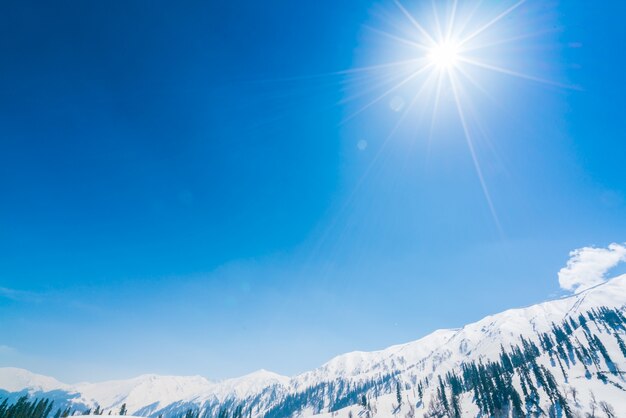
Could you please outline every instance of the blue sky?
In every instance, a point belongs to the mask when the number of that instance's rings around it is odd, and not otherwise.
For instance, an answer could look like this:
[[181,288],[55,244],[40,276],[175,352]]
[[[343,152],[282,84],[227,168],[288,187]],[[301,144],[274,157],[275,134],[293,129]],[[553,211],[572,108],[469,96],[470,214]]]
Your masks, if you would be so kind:
[[[391,100],[398,96],[406,106],[414,94],[411,84],[352,117],[378,93],[351,98],[375,85],[375,80],[335,72],[388,61],[397,52],[373,30],[402,19],[391,1],[302,2],[278,0],[268,2],[69,2],[53,5],[29,1],[4,2],[0,8],[0,90],[0,366],[18,366],[69,381],[130,377],[141,373],[200,374],[217,380],[264,368],[290,375],[314,367],[344,351],[377,349],[420,337],[438,328],[459,326],[488,314],[562,295],[556,275],[574,248],[625,241],[626,230],[626,174],[623,71],[626,30],[621,21],[626,5],[615,0],[587,7],[583,1],[555,2],[527,1],[504,26],[504,33],[534,33],[533,37],[501,47],[495,59],[522,72],[554,81],[558,86],[487,71],[475,75],[490,97],[473,90],[467,96],[476,154],[499,222],[489,209],[449,90],[442,98],[434,124],[420,119],[434,104],[421,99],[402,124]],[[480,13],[490,14],[502,2],[486,2]],[[421,20],[423,10],[408,1],[404,3]]]

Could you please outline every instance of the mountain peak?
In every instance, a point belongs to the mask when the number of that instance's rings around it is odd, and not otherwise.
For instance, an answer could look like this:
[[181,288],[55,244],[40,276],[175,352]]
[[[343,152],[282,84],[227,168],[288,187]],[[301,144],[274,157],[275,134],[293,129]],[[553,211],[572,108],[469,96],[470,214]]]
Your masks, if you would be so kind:
[[12,367],[0,368],[0,388],[10,392],[16,392],[26,389],[32,392],[44,392],[59,389],[67,389],[69,386],[51,377],[37,374],[24,369]]

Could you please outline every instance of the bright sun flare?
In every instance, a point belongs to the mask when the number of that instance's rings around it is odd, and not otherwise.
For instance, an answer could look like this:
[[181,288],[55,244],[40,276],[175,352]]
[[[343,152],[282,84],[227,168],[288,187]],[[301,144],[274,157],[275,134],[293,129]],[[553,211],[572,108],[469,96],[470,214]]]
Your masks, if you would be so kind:
[[[403,54],[406,59],[373,66],[353,69],[349,73],[362,73],[383,74],[375,78],[374,91],[380,86],[384,91],[348,117],[352,118],[380,101],[391,98],[390,105],[394,111],[402,112],[387,140],[391,137],[402,122],[418,109],[430,109],[432,132],[439,106],[451,103],[456,112],[487,202],[496,224],[500,225],[482,171],[474,144],[474,137],[468,104],[472,99],[472,91],[487,93],[481,84],[486,73],[497,73],[537,82],[555,85],[559,84],[500,65],[501,61],[498,57],[507,54],[493,54],[506,44],[527,38],[530,35],[502,29],[506,27],[516,29],[510,19],[513,13],[528,0],[505,0],[492,4],[487,8],[480,9],[481,0],[470,0],[463,2],[456,0],[432,1],[432,9],[416,7],[421,13],[413,14],[402,4],[403,0],[393,0],[402,17],[400,22],[392,25],[391,32],[376,27],[370,28],[376,33],[393,42],[393,47]],[[404,92],[412,97],[406,102],[397,98]],[[412,1],[417,6],[423,2]]]
[[455,44],[451,42],[443,42],[432,47],[428,55],[428,59],[429,59],[431,63],[442,69],[449,69],[457,65],[459,61],[459,47]]
[[[499,226],[499,221],[484,178],[474,143],[475,137],[482,134],[482,130],[473,131],[471,104],[473,92],[489,95],[483,86],[484,79],[488,73],[505,75],[549,85],[568,88],[568,86],[503,66],[501,57],[509,56],[502,47],[532,37],[537,34],[518,32],[523,26],[512,20],[512,14],[528,0],[501,0],[481,9],[482,0],[448,0],[432,1],[432,9],[416,7],[428,2],[412,1],[419,13],[413,14],[402,4],[403,0],[393,0],[402,17],[401,21],[392,24],[390,32],[377,27],[369,27],[372,31],[392,41],[391,45],[403,59],[376,65],[351,69],[340,73],[353,75],[360,85],[360,91],[346,101],[373,92],[382,91],[346,118],[350,119],[385,99],[389,99],[390,108],[401,115],[385,140],[385,144],[397,130],[402,122],[418,112],[430,114],[430,132],[432,133],[439,107],[448,103],[456,112],[486,200],[495,222]],[[363,80],[371,81],[371,86],[364,87]],[[407,95],[411,98],[405,102],[403,95]]]

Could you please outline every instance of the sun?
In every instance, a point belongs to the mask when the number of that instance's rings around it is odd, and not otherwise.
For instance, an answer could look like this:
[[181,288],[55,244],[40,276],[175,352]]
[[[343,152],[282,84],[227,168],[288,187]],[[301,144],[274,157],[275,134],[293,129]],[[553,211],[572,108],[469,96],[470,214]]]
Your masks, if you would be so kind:
[[399,110],[400,116],[386,141],[394,134],[402,122],[417,108],[431,109],[430,133],[432,132],[439,106],[451,104],[457,115],[475,167],[483,193],[495,222],[499,226],[499,221],[478,158],[474,142],[476,134],[472,129],[468,104],[473,100],[472,91],[487,93],[482,84],[487,73],[497,73],[542,83],[555,84],[542,78],[522,73],[500,65],[499,55],[506,57],[506,53],[494,54],[503,46],[527,36],[505,28],[516,28],[508,18],[528,0],[501,0],[483,8],[479,7],[484,0],[444,0],[432,1],[431,11],[419,5],[424,2],[412,0],[420,14],[412,14],[403,4],[404,0],[392,0],[400,13],[401,19],[395,24],[392,20],[391,32],[375,27],[369,29],[392,42],[390,50],[398,54],[399,60],[369,67],[353,69],[351,73],[372,71],[376,76],[374,85],[384,86],[381,93],[349,116],[351,118],[386,98],[392,97],[402,89],[413,97]]
[[449,41],[443,41],[443,42],[435,44],[430,50],[427,56],[428,59],[432,64],[440,69],[451,69],[457,66],[460,60],[459,47],[456,43]]
[[[411,12],[402,4],[410,0],[390,0],[398,9],[390,16],[383,13],[384,25],[366,28],[390,42],[385,49],[395,60],[369,66],[350,69],[336,74],[353,76],[360,90],[345,102],[375,92],[375,96],[346,117],[344,121],[351,119],[380,102],[389,98],[389,105],[399,116],[383,144],[399,131],[401,124],[417,114],[419,118],[430,115],[430,127],[426,131],[430,142],[435,124],[443,114],[456,116],[469,150],[483,193],[495,222],[499,226],[499,222],[478,157],[475,140],[484,134],[484,129],[473,129],[480,126],[479,121],[472,121],[476,112],[472,103],[475,93],[493,99],[486,87],[491,87],[487,77],[492,73],[563,88],[571,87],[535,75],[522,72],[516,68],[523,60],[516,52],[525,52],[528,48],[521,43],[546,31],[529,32],[522,18],[532,14],[528,8],[515,19],[514,14],[529,0],[505,0],[489,2],[482,0],[437,0],[429,1],[411,0],[416,12]],[[439,107],[449,106],[452,112],[440,112]],[[404,96],[410,99],[398,101],[397,96]],[[430,2],[431,8],[423,7]]]

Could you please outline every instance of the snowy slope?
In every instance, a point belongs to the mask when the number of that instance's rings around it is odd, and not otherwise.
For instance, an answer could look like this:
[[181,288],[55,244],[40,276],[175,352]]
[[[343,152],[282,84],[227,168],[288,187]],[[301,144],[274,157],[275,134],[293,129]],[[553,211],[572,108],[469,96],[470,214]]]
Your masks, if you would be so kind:
[[47,392],[58,389],[62,390],[66,390],[70,389],[70,386],[62,383],[51,377],[35,374],[23,369],[8,367],[6,368],[0,368],[0,389],[10,392],[18,392],[25,389],[31,392]]
[[501,345],[507,346],[517,341],[520,335],[531,335],[549,330],[552,322],[560,322],[566,315],[576,315],[597,306],[622,307],[626,305],[626,275],[622,275],[596,287],[575,295],[519,309],[511,309],[495,315],[488,316],[479,321],[455,330],[439,330],[419,340],[374,352],[354,352],[338,356],[319,368],[296,377],[290,383],[297,388],[309,386],[320,381],[337,378],[362,379],[382,372],[399,371],[422,376],[432,374],[436,369],[438,373],[458,365],[469,356],[487,358],[498,355]]
[[181,377],[177,376],[142,375],[136,378],[125,380],[118,380],[95,383],[83,383],[74,386],[71,390],[80,394],[82,402],[86,404],[97,404],[106,409],[113,408],[117,409],[125,402],[129,411],[136,411],[147,405],[156,403],[163,406],[185,399],[192,400],[205,394],[214,392],[217,388],[215,384],[200,376]]
[[265,370],[260,370],[238,378],[229,379],[220,382],[218,399],[224,399],[234,394],[237,398],[245,398],[259,393],[270,386],[275,386],[284,387],[288,385],[290,378],[276,373]]
[[[543,353],[535,359],[538,365],[551,373],[557,382],[558,388],[571,409],[572,417],[583,417],[595,410],[596,416],[626,418],[626,379],[622,370],[626,370],[626,354],[620,349],[612,331],[591,321],[589,326],[605,347],[612,358],[612,364],[616,370],[612,374],[610,365],[598,354],[597,365],[591,364],[586,366],[572,353],[566,353],[565,359],[560,359],[556,351]],[[428,416],[430,406],[437,394],[438,386],[436,382],[425,390],[423,399],[418,396],[414,386],[408,388],[404,387],[401,392],[402,403],[399,408],[397,394],[393,392],[374,397],[368,394],[368,406],[354,405],[332,412],[316,414],[315,418],[332,418],[364,417],[372,418],[397,416],[404,417],[417,417]],[[475,392],[469,392],[460,396],[460,409],[462,417],[480,417],[481,415],[474,396]],[[549,391],[544,387],[537,387],[542,399],[537,403],[546,416],[569,416],[554,411]],[[574,341],[585,341],[585,330],[580,327],[572,332],[570,339]],[[520,393],[524,391],[519,378],[515,377],[512,382],[513,387]],[[568,316],[576,312],[582,312],[582,305],[561,313]],[[444,371],[453,370],[459,373],[459,368],[446,367],[438,370],[434,375],[443,375]],[[603,411],[603,405],[612,409],[614,415],[609,415]],[[407,382],[407,374],[398,376],[398,382]],[[604,381],[594,376],[598,370],[604,377]],[[496,360],[497,355],[481,357]],[[622,340],[626,336],[626,332],[622,331]],[[623,302],[619,307],[624,310]],[[471,356],[467,359],[476,359]],[[590,308],[595,306],[585,305]]]
[[381,373],[389,373],[402,370],[411,365],[425,360],[435,351],[449,342],[451,338],[457,334],[458,330],[438,330],[416,341],[404,344],[392,346],[383,350],[371,352],[353,352],[337,356],[319,368],[302,374],[292,379],[291,385],[297,389],[321,382],[342,378],[343,379],[358,380],[376,376]]
[[501,344],[507,347],[511,344],[517,342],[520,335],[533,336],[537,333],[548,331],[553,323],[558,323],[567,316],[575,316],[592,308],[602,306],[620,308],[626,306],[626,275],[622,275],[607,282],[579,294],[519,309],[511,309],[495,315],[488,316],[477,322],[465,326],[453,334],[445,344],[432,351],[428,358],[414,366],[409,366],[408,370],[418,374],[431,373],[436,369],[440,373],[452,367],[457,366],[469,356],[476,358],[492,358],[499,353]]
[[[180,377],[172,376],[143,375],[133,379],[72,385],[64,384],[48,377],[36,375],[21,369],[0,368],[0,389],[15,392],[26,389],[33,393],[59,390],[78,395],[72,402],[88,405],[99,405],[107,411],[117,411],[124,402],[132,414],[140,410],[142,416],[158,415],[158,411],[179,412],[191,406],[209,405],[216,406],[235,401],[255,402],[259,417],[272,407],[279,406],[286,396],[302,395],[303,402],[302,416],[311,415],[317,410],[310,409],[306,399],[317,396],[318,411],[329,407],[331,400],[324,385],[328,383],[341,383],[345,395],[346,387],[352,388],[369,380],[393,375],[409,385],[405,397],[415,397],[415,382],[454,370],[469,359],[497,359],[502,346],[507,347],[519,343],[519,335],[536,339],[537,333],[549,331],[553,322],[558,323],[568,316],[575,316],[597,307],[622,308],[626,307],[626,274],[575,295],[519,309],[513,309],[488,317],[459,329],[439,330],[418,340],[373,352],[353,352],[338,356],[318,368],[291,378],[263,370],[238,378],[217,382],[213,382],[199,376]],[[581,399],[588,404],[588,388],[598,383],[584,380],[584,370],[573,364],[567,383],[578,382]],[[382,394],[377,402],[388,412],[395,398],[394,394]],[[600,389],[610,397],[620,396],[618,387]],[[552,360],[544,356],[538,359],[539,363],[554,367]],[[607,348],[614,352],[620,352],[616,344],[606,341]],[[317,386],[322,395],[303,395]],[[340,411],[357,413],[359,407],[354,406]],[[429,394],[425,394],[423,406],[427,405]],[[467,413],[471,413],[472,403],[467,403]],[[622,407],[626,408],[626,403],[616,402]]]
[[[601,306],[624,310],[626,306],[626,274],[576,295],[520,309],[511,309],[496,315],[492,315],[453,332],[446,342],[433,350],[425,359],[416,363],[407,360],[408,365],[398,376],[399,381],[408,382],[413,377],[420,379],[443,375],[449,370],[458,370],[460,365],[467,360],[497,360],[502,346],[507,347],[519,343],[520,335],[534,340],[539,332],[549,332],[553,323],[559,324],[566,318],[577,318],[579,314]],[[613,407],[617,417],[626,417],[626,379],[618,372],[617,377],[609,377],[606,383],[596,379],[590,379],[581,363],[572,362],[565,365],[565,375],[556,367],[556,357],[543,353],[536,362],[553,373],[575,412],[581,414],[589,412],[591,403],[595,402],[596,412],[601,410],[600,403],[606,401]],[[434,391],[426,392],[422,403],[417,397],[414,388],[401,391],[406,403],[399,411],[395,392],[378,397],[368,409],[357,405],[348,407],[333,413],[323,413],[315,416],[321,418],[357,416],[386,417],[402,412],[402,416],[423,416],[426,412]],[[626,370],[626,361],[620,353],[620,349],[610,333],[600,328],[595,328],[602,342],[615,360],[618,370]],[[462,416],[478,416],[478,408],[468,394],[461,401]],[[583,331],[578,328],[573,338],[584,340]],[[544,400],[542,406],[545,411],[549,411],[550,403]],[[515,388],[521,392],[519,381],[514,381]],[[396,355],[397,363],[402,363],[403,356]],[[591,401],[593,392],[596,401]]]

